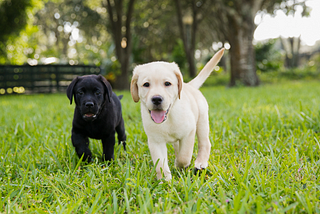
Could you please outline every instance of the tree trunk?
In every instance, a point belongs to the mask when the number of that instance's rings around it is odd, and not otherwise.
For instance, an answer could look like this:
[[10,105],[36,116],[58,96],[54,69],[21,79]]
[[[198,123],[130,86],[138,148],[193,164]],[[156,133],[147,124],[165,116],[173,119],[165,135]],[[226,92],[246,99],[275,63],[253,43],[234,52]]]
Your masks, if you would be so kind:
[[129,62],[131,50],[130,49],[130,53],[129,51],[125,51],[129,53],[122,53],[121,59],[120,64],[121,62],[121,74],[117,75],[114,84],[114,88],[120,90],[128,90],[130,89],[129,78]]
[[238,84],[238,83],[243,84],[247,86],[258,86],[260,82],[258,77],[256,73],[255,56],[254,48],[252,43],[255,26],[253,22],[253,18],[251,16],[249,12],[242,21],[240,25],[238,20],[234,17],[230,17],[229,21],[232,26],[232,36],[228,39],[230,43],[231,47],[230,51],[231,65],[231,76],[229,86],[234,86]]
[[189,68],[189,73],[190,77],[195,77],[196,75],[195,61],[194,57],[195,47],[195,40],[198,23],[197,22],[198,20],[196,19],[197,15],[197,9],[195,5],[195,1],[191,1],[192,5],[192,21],[191,23],[187,23],[185,27],[183,21],[182,8],[180,0],[175,0],[177,16],[178,24],[179,28],[180,36],[183,42],[185,52]]
[[281,37],[281,41],[284,51],[285,49],[286,55],[285,60],[285,64],[286,68],[295,68],[299,66],[300,65],[299,60],[300,62],[300,54],[299,56],[301,41],[300,37],[290,37],[286,39],[282,38]]
[[[127,8],[127,12],[125,18],[125,22],[124,26],[122,21],[124,17],[123,18],[124,1],[122,0],[113,1],[112,3],[108,0],[106,5],[111,25],[111,29],[113,40],[115,44],[116,54],[117,58],[121,65],[121,73],[116,75],[116,79],[114,84],[114,88],[120,90],[129,90],[130,86],[129,81],[129,65],[130,57],[132,50],[131,22],[134,6],[134,0],[129,0]],[[123,33],[123,29],[126,31]]]
[[187,60],[188,60],[189,70],[189,74],[191,78],[192,76],[192,78],[196,76],[195,62],[194,55],[194,51],[189,50],[189,51],[186,52]]

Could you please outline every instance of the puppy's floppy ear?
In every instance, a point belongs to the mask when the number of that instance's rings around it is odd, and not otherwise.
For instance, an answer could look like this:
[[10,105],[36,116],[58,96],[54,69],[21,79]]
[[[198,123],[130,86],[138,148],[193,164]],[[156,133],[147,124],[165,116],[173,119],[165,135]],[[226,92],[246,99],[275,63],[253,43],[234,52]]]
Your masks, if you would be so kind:
[[175,75],[176,75],[178,82],[178,95],[179,99],[180,99],[182,88],[183,78],[180,70],[177,64],[176,63],[172,63],[173,67],[174,71],[173,69]]
[[137,73],[137,67],[136,67],[133,72],[133,74],[130,87],[131,94],[134,101],[134,102],[138,102],[139,100],[139,95],[137,81],[138,81],[138,77],[139,77]]
[[70,105],[72,104],[72,100],[74,95],[73,89],[77,82],[78,82],[79,78],[77,77],[73,79],[73,80],[69,85],[67,89],[67,96],[70,101]]
[[111,85],[102,75],[98,75],[98,79],[104,84],[105,88],[106,92],[105,90],[106,98],[108,99],[109,103],[112,95],[112,89]]

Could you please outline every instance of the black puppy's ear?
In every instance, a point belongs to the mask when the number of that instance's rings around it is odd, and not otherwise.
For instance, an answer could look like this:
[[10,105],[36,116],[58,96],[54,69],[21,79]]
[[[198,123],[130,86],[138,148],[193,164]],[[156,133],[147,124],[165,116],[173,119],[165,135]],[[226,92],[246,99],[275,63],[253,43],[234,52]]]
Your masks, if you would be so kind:
[[74,96],[73,89],[74,87],[78,81],[78,77],[76,77],[69,85],[67,89],[67,96],[70,101],[70,105],[72,104],[73,94]]
[[112,88],[110,83],[101,75],[98,76],[98,77],[100,80],[105,86],[106,92],[106,96],[109,102],[110,102],[110,101],[112,94]]

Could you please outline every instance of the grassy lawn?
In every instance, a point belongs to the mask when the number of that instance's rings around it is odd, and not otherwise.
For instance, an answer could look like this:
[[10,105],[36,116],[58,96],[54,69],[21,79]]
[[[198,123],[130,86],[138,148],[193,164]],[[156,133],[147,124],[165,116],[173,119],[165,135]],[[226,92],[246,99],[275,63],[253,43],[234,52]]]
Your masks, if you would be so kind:
[[[320,83],[315,81],[297,81],[251,88],[204,87],[201,89],[208,101],[211,131],[210,136],[212,147],[209,167],[197,175],[193,175],[192,167],[182,171],[174,169],[174,150],[169,144],[169,164],[173,178],[171,182],[158,182],[146,141],[147,141],[140,118],[140,105],[133,102],[129,92],[121,92],[124,96],[122,102],[127,134],[127,153],[122,146],[116,146],[116,159],[112,165],[107,166],[101,161],[102,147],[100,141],[92,140],[90,147],[97,160],[88,166],[80,162],[71,143],[71,126],[74,106],[70,104],[65,94],[51,95],[0,96],[0,213],[170,213],[295,213],[320,213],[320,120]],[[197,152],[195,148],[192,166]]]

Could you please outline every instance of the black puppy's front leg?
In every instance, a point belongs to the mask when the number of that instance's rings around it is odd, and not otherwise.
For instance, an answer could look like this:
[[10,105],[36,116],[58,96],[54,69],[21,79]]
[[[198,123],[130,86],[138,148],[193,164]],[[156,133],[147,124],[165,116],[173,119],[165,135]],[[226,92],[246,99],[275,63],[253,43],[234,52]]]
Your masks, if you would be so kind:
[[120,124],[116,127],[116,130],[118,138],[119,144],[122,142],[123,142],[123,146],[125,151],[126,149],[126,137],[125,130],[124,121],[122,117],[121,118]]
[[89,146],[89,141],[88,137],[82,134],[72,131],[72,135],[71,137],[73,146],[74,146],[78,156],[80,159],[83,155],[83,161],[91,162],[92,154],[88,146]]
[[114,153],[115,137],[115,133],[111,133],[113,134],[108,135],[108,137],[102,139],[103,149],[103,159],[106,161],[110,161],[114,159]]

